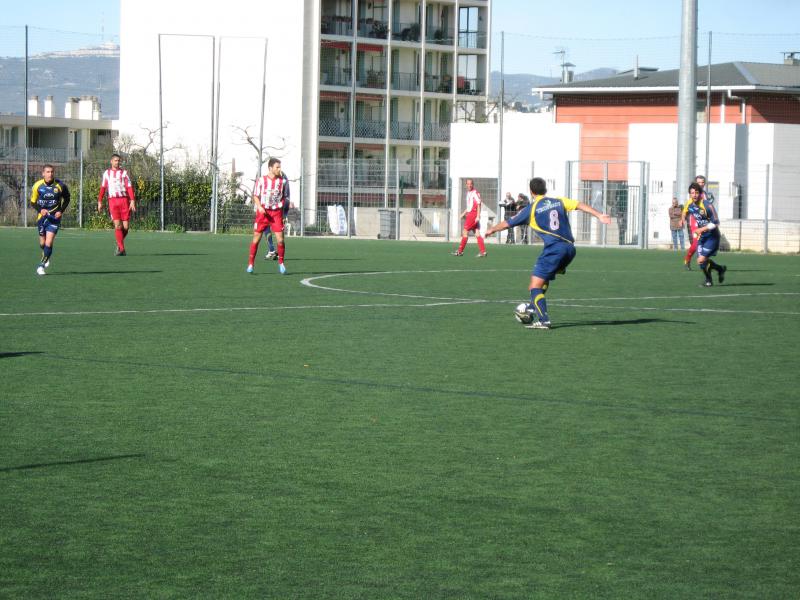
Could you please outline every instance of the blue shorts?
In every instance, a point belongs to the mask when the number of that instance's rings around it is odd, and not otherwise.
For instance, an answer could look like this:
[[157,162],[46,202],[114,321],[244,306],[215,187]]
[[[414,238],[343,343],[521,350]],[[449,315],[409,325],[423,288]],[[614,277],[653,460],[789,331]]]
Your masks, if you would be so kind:
[[699,256],[707,257],[711,257],[716,255],[719,248],[721,236],[718,233],[717,235],[701,236],[698,245],[697,251]]
[[576,255],[576,249],[574,245],[566,242],[558,242],[546,246],[538,258],[533,270],[532,275],[548,281],[554,280],[557,274],[563,274]]
[[60,219],[56,220],[49,216],[45,216],[39,218],[37,222],[37,227],[39,236],[44,237],[47,232],[57,233],[60,227]]

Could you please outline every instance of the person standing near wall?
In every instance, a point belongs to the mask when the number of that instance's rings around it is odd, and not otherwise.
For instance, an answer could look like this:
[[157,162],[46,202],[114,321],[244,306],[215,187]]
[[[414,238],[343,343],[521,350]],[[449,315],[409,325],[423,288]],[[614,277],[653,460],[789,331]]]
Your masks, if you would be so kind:
[[671,238],[671,249],[678,250],[678,243],[680,243],[680,249],[684,251],[685,247],[684,229],[682,223],[683,211],[681,206],[680,206],[677,198],[672,198],[672,204],[668,210],[670,222]]

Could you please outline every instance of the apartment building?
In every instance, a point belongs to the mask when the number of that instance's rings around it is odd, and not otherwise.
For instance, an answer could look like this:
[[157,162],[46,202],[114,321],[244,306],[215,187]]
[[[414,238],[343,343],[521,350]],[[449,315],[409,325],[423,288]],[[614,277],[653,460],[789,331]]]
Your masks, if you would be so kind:
[[[450,154],[450,124],[455,121],[479,121],[485,120],[489,69],[490,2],[483,0],[441,0],[433,2],[412,0],[390,0],[383,3],[365,0],[321,0],[319,54],[319,108],[317,152],[319,198],[329,201],[342,201],[342,179],[350,178],[357,205],[383,205],[400,187],[404,203],[414,206],[443,206],[446,197]],[[342,173],[351,163],[353,173]]]

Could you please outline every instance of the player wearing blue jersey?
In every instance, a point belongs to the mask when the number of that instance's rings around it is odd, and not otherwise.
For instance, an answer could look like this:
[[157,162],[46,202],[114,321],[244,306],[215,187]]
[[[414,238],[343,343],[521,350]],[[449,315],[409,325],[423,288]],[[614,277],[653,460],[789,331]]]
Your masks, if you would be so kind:
[[712,270],[717,271],[718,281],[721,285],[724,281],[727,267],[716,263],[710,258],[717,254],[721,238],[718,215],[715,206],[705,195],[702,187],[699,183],[695,182],[688,187],[689,198],[683,210],[682,227],[687,214],[693,216],[698,227],[693,232],[698,241],[697,251],[698,255],[697,262],[704,275],[703,287],[713,287],[713,281],[711,275]]
[[545,295],[551,281],[559,274],[564,274],[567,267],[575,257],[576,251],[568,217],[569,212],[579,210],[597,218],[606,225],[610,224],[612,217],[596,210],[587,204],[568,198],[546,196],[547,190],[545,180],[537,177],[530,180],[530,190],[533,197],[530,204],[517,213],[514,217],[493,226],[486,232],[486,236],[519,225],[528,225],[543,239],[544,247],[532,271],[529,287],[531,301],[527,308],[527,313],[533,316],[533,320],[525,326],[534,329],[550,329],[550,319],[547,309]]
[[30,202],[38,213],[37,226],[42,254],[39,265],[36,271],[38,275],[46,275],[45,269],[49,266],[55,237],[59,230],[62,216],[70,201],[70,193],[68,187],[62,182],[54,177],[54,167],[48,164],[44,166],[41,179],[33,184]]

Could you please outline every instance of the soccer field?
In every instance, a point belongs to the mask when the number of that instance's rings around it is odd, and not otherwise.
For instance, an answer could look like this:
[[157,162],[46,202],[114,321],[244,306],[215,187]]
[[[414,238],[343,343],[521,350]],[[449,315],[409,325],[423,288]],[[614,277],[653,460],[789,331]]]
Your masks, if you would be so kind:
[[513,319],[513,307],[526,298],[528,277],[539,248],[490,244],[488,259],[477,259],[472,239],[464,257],[449,256],[452,246],[433,243],[287,238],[286,277],[260,253],[254,276],[245,274],[249,236],[131,233],[126,257],[113,257],[113,234],[65,230],[58,235],[48,276],[35,276],[39,253],[34,230],[0,229],[0,597],[17,598],[797,598],[800,594],[800,423],[797,358],[800,329],[800,256],[721,255],[729,269],[725,285],[701,289],[701,273],[684,271],[678,252],[582,248],[566,276],[558,278],[547,292],[553,330],[526,330]]

